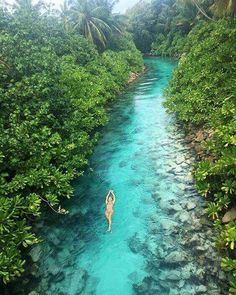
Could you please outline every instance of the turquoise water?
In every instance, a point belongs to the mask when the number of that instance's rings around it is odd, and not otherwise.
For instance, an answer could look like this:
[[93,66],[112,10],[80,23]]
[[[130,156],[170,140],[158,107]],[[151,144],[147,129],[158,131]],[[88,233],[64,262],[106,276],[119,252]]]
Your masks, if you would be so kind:
[[[41,245],[35,247],[31,254],[35,262],[32,268],[31,284],[37,294],[77,295],[82,294],[111,295],[152,294],[168,295],[209,294],[214,295],[225,294],[225,275],[219,269],[219,260],[213,246],[213,232],[204,214],[204,203],[195,191],[191,171],[194,158],[184,142],[184,137],[163,107],[163,92],[176,64],[173,60],[149,58],[145,60],[148,70],[114,105],[110,114],[110,122],[103,130],[101,139],[90,161],[91,167],[84,176],[75,183],[75,197],[66,204],[70,214],[64,217],[56,216],[51,213],[38,230],[45,240]],[[114,207],[113,230],[111,234],[106,232],[107,226],[104,215],[105,207],[105,195],[109,189],[113,189],[118,199]]]

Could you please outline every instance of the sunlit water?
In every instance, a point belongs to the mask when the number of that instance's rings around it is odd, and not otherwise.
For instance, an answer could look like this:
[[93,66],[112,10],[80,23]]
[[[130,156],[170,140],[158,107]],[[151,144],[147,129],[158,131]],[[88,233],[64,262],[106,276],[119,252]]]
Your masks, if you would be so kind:
[[[173,121],[162,106],[164,90],[175,66],[174,60],[150,58],[145,60],[148,70],[112,107],[109,124],[103,129],[101,138],[90,161],[91,169],[75,183],[75,197],[65,205],[71,213],[64,217],[54,215],[50,213],[39,231],[45,241],[35,249],[34,254],[36,263],[33,267],[32,274],[37,277],[31,280],[37,294],[60,295],[91,295],[120,295],[142,294],[169,295],[208,294],[215,295],[224,294],[224,275],[220,270],[212,244],[212,230],[203,214],[204,203],[195,191],[191,175],[191,169],[194,159],[184,142],[184,137],[176,127]],[[109,189],[113,189],[117,197],[114,212],[112,233],[106,233],[107,225],[104,215],[105,207],[105,195]]]

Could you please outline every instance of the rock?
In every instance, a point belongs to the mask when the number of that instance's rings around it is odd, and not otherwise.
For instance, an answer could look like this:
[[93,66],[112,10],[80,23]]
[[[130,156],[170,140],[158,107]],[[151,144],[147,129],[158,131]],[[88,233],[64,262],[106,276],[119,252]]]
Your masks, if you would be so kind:
[[162,259],[166,256],[167,256],[167,253],[161,248],[160,247],[157,251],[158,255],[158,257]]
[[63,272],[59,272],[54,279],[54,282],[60,282],[64,280],[65,278],[65,274]]
[[181,275],[180,271],[174,270],[175,271],[170,271],[168,275],[167,279],[175,281],[177,280],[181,280]]
[[39,266],[38,265],[34,263],[30,268],[30,272],[32,275],[32,276],[36,278],[40,277],[39,268]]
[[131,273],[128,275],[128,278],[135,283],[138,283],[140,280],[140,276],[138,272],[136,271]]
[[172,281],[177,281],[181,280],[181,272],[176,270],[171,270],[173,271],[166,271],[166,272],[164,271],[160,274],[159,279],[163,281],[169,280]]
[[150,277],[145,277],[141,283],[137,284],[133,284],[133,286],[134,288],[138,295],[139,294],[148,294],[149,290],[149,286],[151,285],[150,282]]
[[198,130],[200,131],[197,131],[194,139],[196,142],[200,142],[200,143],[205,140],[206,137],[203,131],[202,130]]
[[208,295],[221,295],[217,289],[213,290],[208,290]]
[[195,207],[196,209],[196,204],[193,202],[188,202],[187,205],[187,210],[189,211],[194,209]]
[[227,279],[226,275],[223,271],[219,271],[219,275],[218,276],[221,281],[222,279],[222,281]]
[[172,206],[168,209],[170,210],[177,211],[181,211],[182,209],[182,207],[178,204],[176,204]]
[[227,212],[225,214],[222,219],[223,224],[224,223],[227,223],[236,219],[236,208],[233,208],[231,209]]
[[176,222],[169,219],[164,219],[160,220],[160,225],[162,229],[168,231],[172,231],[179,227],[179,224]]
[[41,290],[46,291],[44,290],[48,290],[49,286],[49,282],[47,278],[43,278],[40,283]]
[[198,236],[200,235],[194,234],[190,240],[189,240],[188,244],[192,246],[195,246],[201,243],[199,242],[203,239]]
[[175,289],[172,289],[170,290],[168,295],[179,295],[179,291]]
[[129,248],[130,248],[133,253],[137,253],[142,251],[143,249],[143,244],[138,236],[138,235],[136,232],[135,235],[131,237],[128,241]]
[[205,252],[208,250],[206,248],[202,246],[198,246],[197,248],[196,246],[196,251],[199,252]]
[[48,262],[47,270],[49,274],[52,274],[50,275],[55,276],[61,272],[61,268],[59,264],[56,261],[56,260],[50,257],[49,257],[47,262]]
[[197,292],[201,293],[206,294],[207,290],[206,286],[202,285],[201,285],[197,287],[196,290]]
[[189,219],[189,214],[187,212],[183,211],[183,213],[182,211],[179,217],[180,222],[183,223],[187,222]]
[[50,232],[48,235],[48,239],[52,244],[53,245],[57,247],[61,244],[61,242],[59,238],[58,239],[59,234],[57,235],[58,234],[54,231],[55,232]]
[[157,251],[157,242],[155,240],[151,240],[151,238],[147,243],[147,249],[152,255],[156,255]]
[[185,157],[183,156],[177,156],[176,160],[175,161],[177,165],[179,165],[183,163],[184,161],[185,163]]
[[29,253],[29,254],[31,257],[33,262],[35,263],[39,261],[41,254],[42,250],[40,245],[37,245],[33,247]]
[[176,167],[174,172],[178,174],[182,172],[183,171],[181,167],[179,166]]
[[184,252],[183,252],[176,251],[172,252],[168,255],[165,257],[164,261],[167,263],[173,264],[178,263],[185,262],[187,259],[187,254]]
[[184,280],[180,280],[179,285],[178,285],[180,289],[182,289],[185,283],[185,281]]
[[159,201],[161,198],[160,194],[156,192],[154,192],[153,194],[152,192],[152,197],[155,201]]

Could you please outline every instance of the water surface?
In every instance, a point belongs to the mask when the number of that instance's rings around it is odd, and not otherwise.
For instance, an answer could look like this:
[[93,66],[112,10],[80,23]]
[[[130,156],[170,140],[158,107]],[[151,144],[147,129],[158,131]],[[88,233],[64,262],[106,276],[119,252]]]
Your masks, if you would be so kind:
[[[39,294],[76,295],[80,294],[113,295],[149,294],[166,295],[210,294],[215,295],[224,294],[224,274],[220,271],[212,240],[213,232],[203,213],[204,203],[195,191],[190,169],[195,158],[184,143],[184,137],[162,106],[164,90],[176,64],[172,59],[148,58],[146,63],[148,70],[114,105],[110,114],[110,122],[103,130],[101,138],[90,161],[91,167],[84,176],[75,183],[75,197],[67,204],[70,214],[64,217],[51,215],[45,221],[40,233],[45,239],[44,243],[36,247],[33,254],[37,262],[34,266],[34,274],[37,278],[36,290]],[[114,213],[112,234],[106,232],[107,226],[104,216],[104,198],[110,188],[114,190],[117,197]]]

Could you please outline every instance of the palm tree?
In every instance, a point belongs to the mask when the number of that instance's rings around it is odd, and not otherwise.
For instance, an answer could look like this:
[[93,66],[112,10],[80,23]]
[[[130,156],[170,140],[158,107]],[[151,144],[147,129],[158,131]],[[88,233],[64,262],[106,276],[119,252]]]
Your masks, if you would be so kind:
[[115,18],[111,13],[112,9],[111,2],[109,1],[104,1],[82,0],[76,0],[76,2],[72,3],[70,11],[71,15],[71,19],[73,24],[73,29],[76,30],[86,38],[99,47],[105,48],[107,43],[108,39],[112,32],[121,32],[120,27]]
[[236,0],[215,0],[213,5],[210,8],[214,15],[221,17],[221,16],[228,15],[235,16],[236,14]]
[[205,17],[210,20],[213,20],[207,13],[203,7],[202,8],[202,3],[198,3],[200,2],[197,0],[179,0],[179,2],[186,5],[191,4],[192,4],[197,8],[198,12],[199,12]]
[[63,4],[62,6],[61,4],[60,11],[60,16],[64,27],[66,31],[69,31],[71,27],[70,22],[70,2],[67,0],[65,0]]
[[[236,14],[236,0],[214,0],[212,5],[210,6],[208,5],[209,8],[215,17],[216,16],[220,17],[228,15],[235,16]],[[198,11],[208,19],[211,20],[213,20],[207,13],[203,7],[203,3],[207,5],[206,1],[192,0],[178,0],[181,2],[186,4],[188,3],[192,3],[197,7]]]

